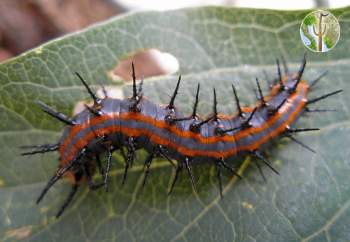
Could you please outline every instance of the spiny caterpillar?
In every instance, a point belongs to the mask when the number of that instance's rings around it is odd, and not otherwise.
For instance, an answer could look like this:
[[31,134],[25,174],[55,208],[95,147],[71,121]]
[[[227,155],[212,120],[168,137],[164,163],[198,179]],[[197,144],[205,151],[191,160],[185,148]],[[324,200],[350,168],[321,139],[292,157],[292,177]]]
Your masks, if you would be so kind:
[[[278,75],[272,83],[269,96],[263,96],[259,81],[256,79],[259,100],[255,107],[241,107],[237,92],[232,84],[232,89],[238,113],[232,116],[228,116],[218,113],[217,106],[216,90],[213,88],[213,112],[207,118],[202,118],[197,115],[197,108],[199,100],[200,85],[197,86],[193,110],[190,115],[184,115],[175,106],[175,101],[180,85],[181,75],[179,78],[169,103],[164,106],[156,105],[143,96],[142,80],[137,88],[134,65],[132,63],[132,96],[123,100],[108,97],[105,90],[105,98],[98,98],[80,75],[76,74],[88,92],[94,102],[92,106],[88,106],[81,112],[70,118],[39,101],[37,102],[43,111],[67,125],[58,143],[22,147],[33,149],[21,155],[29,155],[59,150],[60,159],[58,168],[37,199],[37,204],[41,201],[49,189],[60,179],[64,176],[69,177],[72,185],[71,191],[57,214],[58,218],[70,203],[82,181],[86,181],[91,191],[103,187],[107,190],[108,186],[108,175],[111,165],[112,153],[118,150],[122,153],[125,159],[124,183],[126,179],[129,167],[134,163],[136,149],[145,149],[148,154],[144,162],[145,166],[144,185],[149,174],[152,161],[155,157],[163,157],[176,167],[176,172],[169,190],[169,195],[173,189],[179,174],[183,169],[187,170],[193,188],[195,188],[195,181],[192,171],[192,166],[206,162],[213,163],[216,167],[220,193],[222,195],[221,171],[225,169],[240,177],[234,169],[228,164],[228,160],[239,155],[250,155],[255,157],[255,164],[263,176],[259,161],[266,165],[273,171],[278,174],[262,153],[263,146],[273,139],[279,137],[287,137],[313,152],[311,148],[299,141],[293,135],[299,132],[319,130],[318,128],[291,128],[303,112],[318,112],[329,111],[325,109],[311,109],[310,105],[342,91],[338,90],[313,99],[307,99],[309,92],[326,73],[324,73],[308,84],[302,77],[306,63],[306,54],[297,73],[291,73],[283,60],[285,72],[283,76],[277,59],[277,71]],[[101,182],[97,183],[92,178],[97,169],[103,178]],[[102,165],[100,155],[107,155],[106,164]],[[176,166],[172,160],[177,160]],[[123,147],[126,147],[126,155]]]

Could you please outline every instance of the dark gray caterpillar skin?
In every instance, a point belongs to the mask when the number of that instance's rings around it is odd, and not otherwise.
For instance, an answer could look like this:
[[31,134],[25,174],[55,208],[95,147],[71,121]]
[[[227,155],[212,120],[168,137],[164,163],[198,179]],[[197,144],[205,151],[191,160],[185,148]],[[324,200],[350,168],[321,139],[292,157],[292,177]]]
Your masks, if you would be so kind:
[[[220,192],[222,192],[221,181],[221,168],[229,169],[234,175],[241,176],[226,163],[239,155],[250,154],[257,158],[255,163],[261,172],[259,160],[278,173],[263,156],[260,151],[274,138],[286,136],[308,149],[314,151],[294,138],[292,134],[297,132],[319,130],[314,128],[308,129],[291,129],[293,125],[304,111],[311,111],[307,106],[322,99],[340,92],[341,90],[333,92],[312,100],[307,100],[308,90],[319,81],[320,77],[316,79],[309,85],[301,78],[306,64],[305,55],[298,73],[287,73],[282,78],[278,61],[277,64],[279,76],[271,86],[270,96],[263,97],[258,80],[259,101],[254,108],[241,108],[236,92],[233,86],[238,112],[237,115],[231,117],[218,114],[217,110],[216,93],[214,88],[214,98],[213,113],[205,119],[200,118],[196,113],[199,95],[199,84],[197,90],[196,99],[192,115],[186,116],[174,107],[174,103],[180,83],[180,77],[169,104],[165,106],[156,105],[143,96],[141,83],[138,91],[136,87],[135,73],[133,65],[133,96],[125,100],[113,99],[106,96],[102,99],[97,98],[79,74],[77,74],[93,99],[95,105],[86,109],[71,119],[39,102],[45,112],[67,124],[62,136],[58,144],[37,146],[34,151],[23,153],[24,155],[59,150],[60,154],[60,162],[59,167],[55,174],[44,189],[37,202],[41,200],[52,185],[64,175],[71,178],[72,186],[72,191],[57,215],[59,217],[72,199],[82,179],[86,179],[90,189],[94,190],[103,186],[107,189],[112,152],[120,150],[125,157],[125,170],[123,178],[123,184],[127,175],[128,169],[133,163],[137,149],[147,149],[148,155],[145,161],[145,170],[144,185],[153,159],[158,156],[163,157],[173,164],[173,160],[177,160],[176,171],[169,193],[171,192],[176,182],[178,175],[184,167],[188,171],[193,187],[195,183],[192,172],[192,165],[207,162],[215,164],[219,181]],[[92,177],[97,168],[103,177],[103,182],[95,183]],[[107,163],[103,166],[99,158],[101,154],[107,154]],[[127,148],[127,153],[123,154],[123,146]]]

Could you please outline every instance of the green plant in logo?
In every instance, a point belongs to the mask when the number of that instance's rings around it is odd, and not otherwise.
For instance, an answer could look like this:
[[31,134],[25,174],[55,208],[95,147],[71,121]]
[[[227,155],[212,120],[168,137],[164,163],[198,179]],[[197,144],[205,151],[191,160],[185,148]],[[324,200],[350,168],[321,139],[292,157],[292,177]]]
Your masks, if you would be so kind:
[[338,41],[340,36],[340,28],[339,24],[337,20],[330,12],[321,10],[316,11],[311,13],[306,16],[303,21],[300,28],[300,32],[301,38],[305,46],[311,50],[317,52],[324,52],[328,51],[334,47]]
[[326,36],[324,38],[324,42],[327,47],[327,48],[331,49],[334,45],[332,41]]
[[308,26],[312,25],[311,26],[317,23],[317,20],[315,16],[313,15],[307,15],[304,20],[304,24]]
[[325,34],[327,27],[327,25],[324,25],[323,27],[322,22],[323,18],[328,16],[330,14],[326,13],[324,13],[320,12],[318,18],[318,30],[317,32],[314,24],[313,27],[313,31],[315,35],[317,35],[318,38],[317,43],[317,51],[321,51],[322,53],[323,37]]

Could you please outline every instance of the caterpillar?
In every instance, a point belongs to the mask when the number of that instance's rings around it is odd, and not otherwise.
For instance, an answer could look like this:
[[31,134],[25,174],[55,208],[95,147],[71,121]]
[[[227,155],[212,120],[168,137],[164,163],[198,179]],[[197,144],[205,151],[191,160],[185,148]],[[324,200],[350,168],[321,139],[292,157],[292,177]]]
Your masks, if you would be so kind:
[[[204,119],[197,114],[200,90],[200,85],[197,86],[192,114],[188,115],[183,114],[175,107],[175,101],[181,82],[180,74],[174,91],[167,105],[158,105],[153,103],[143,95],[142,86],[142,79],[137,87],[134,64],[132,64],[132,96],[123,100],[108,97],[106,90],[103,98],[98,98],[80,74],[75,73],[86,89],[93,101],[93,105],[86,105],[85,109],[71,118],[57,111],[40,101],[36,101],[43,111],[66,125],[62,136],[58,142],[54,144],[35,145],[22,147],[28,150],[21,155],[30,155],[55,151],[59,151],[60,156],[57,170],[42,191],[36,202],[39,203],[52,186],[60,179],[65,176],[69,178],[72,189],[55,217],[61,216],[65,209],[70,204],[80,185],[85,181],[91,191],[103,187],[108,190],[108,176],[111,166],[113,152],[119,151],[123,154],[125,161],[125,167],[122,183],[126,180],[129,167],[134,163],[136,149],[145,149],[148,154],[144,162],[145,168],[144,185],[149,174],[152,161],[155,157],[162,157],[171,163],[176,169],[169,191],[171,193],[182,170],[187,170],[193,189],[195,189],[195,181],[192,170],[193,165],[209,162],[215,165],[220,193],[222,197],[222,184],[221,177],[222,169],[226,169],[236,176],[241,177],[230,165],[231,158],[241,155],[250,155],[254,157],[256,166],[263,176],[260,163],[268,166],[274,172],[279,174],[263,154],[264,147],[273,139],[280,137],[287,137],[312,152],[315,151],[295,137],[295,133],[319,130],[318,128],[292,128],[303,112],[317,112],[332,111],[325,109],[311,109],[310,105],[331,96],[339,93],[343,90],[337,90],[309,100],[307,95],[326,73],[326,71],[309,83],[301,79],[306,65],[306,54],[304,54],[298,72],[289,72],[288,67],[283,58],[284,74],[281,73],[280,62],[276,59],[277,71],[277,76],[270,85],[270,93],[267,97],[263,95],[259,80],[256,79],[258,100],[255,107],[242,107],[234,84],[232,90],[237,110],[237,114],[229,116],[219,113],[217,109],[216,89],[213,89],[213,112]],[[93,176],[98,171],[102,177],[102,181],[98,182],[94,181]],[[100,155],[106,155],[107,159],[102,166]]]

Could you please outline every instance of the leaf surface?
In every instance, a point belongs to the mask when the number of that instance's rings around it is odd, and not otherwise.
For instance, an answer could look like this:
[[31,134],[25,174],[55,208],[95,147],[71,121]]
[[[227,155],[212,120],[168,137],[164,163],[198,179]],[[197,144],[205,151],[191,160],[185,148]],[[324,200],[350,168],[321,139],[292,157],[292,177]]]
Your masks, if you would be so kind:
[[[318,103],[315,107],[339,109],[334,113],[316,113],[304,115],[298,122],[298,127],[321,127],[320,133],[308,132],[297,137],[318,151],[314,154],[283,138],[267,148],[270,160],[282,175],[276,175],[265,167],[267,182],[262,180],[257,169],[252,164],[244,173],[244,179],[238,180],[224,173],[224,198],[220,200],[214,167],[206,165],[194,168],[199,194],[193,194],[186,172],[182,176],[172,196],[166,195],[173,172],[171,167],[167,162],[160,160],[152,164],[148,185],[142,189],[142,163],[145,153],[140,151],[136,165],[130,170],[126,185],[121,186],[123,168],[120,156],[115,156],[109,192],[89,192],[86,186],[80,190],[74,202],[59,220],[53,217],[70,190],[69,182],[63,181],[53,187],[40,205],[36,205],[35,201],[40,192],[57,167],[58,153],[21,157],[19,146],[32,144],[53,143],[59,139],[63,126],[39,110],[33,101],[40,100],[67,114],[71,114],[75,103],[89,97],[73,72],[80,72],[95,89],[101,83],[120,87],[126,96],[130,94],[130,85],[120,80],[112,80],[109,73],[121,60],[141,50],[153,48],[170,53],[178,59],[183,80],[176,106],[188,114],[191,110],[196,86],[199,81],[202,87],[199,108],[200,114],[208,114],[212,108],[212,87],[217,89],[220,112],[231,113],[235,111],[230,85],[235,83],[243,103],[251,105],[255,102],[254,85],[255,76],[265,81],[264,69],[271,80],[276,75],[275,59],[283,55],[289,63],[289,68],[295,71],[305,50],[299,35],[299,27],[302,20],[309,11],[281,11],[208,7],[163,12],[141,12],[115,18],[77,33],[54,40],[0,65],[0,205],[0,241],[74,241],[333,241],[349,241],[350,207],[349,118],[350,60],[350,8],[331,10],[341,24],[341,36],[338,44],[332,51],[322,54],[308,53],[308,62],[304,78],[310,81],[327,68],[330,72],[309,96],[315,97],[336,89],[343,89],[345,93]],[[176,83],[177,76],[162,76],[145,79],[144,94],[156,103],[166,103]],[[238,157],[234,164],[242,164],[246,157]]]

